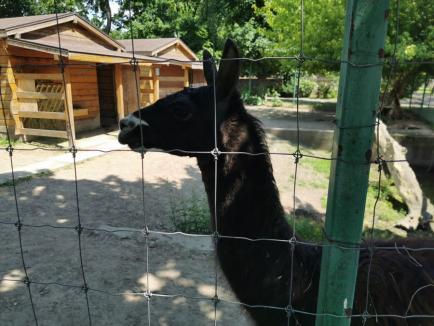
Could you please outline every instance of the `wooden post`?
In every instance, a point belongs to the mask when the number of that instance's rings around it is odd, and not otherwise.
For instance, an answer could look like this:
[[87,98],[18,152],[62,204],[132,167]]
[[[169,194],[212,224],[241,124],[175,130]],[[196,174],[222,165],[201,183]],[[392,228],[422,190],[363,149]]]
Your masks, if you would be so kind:
[[125,116],[124,101],[123,87],[122,74],[122,68],[121,64],[115,64],[115,79],[116,97],[117,111],[118,119],[118,123]]
[[[336,118],[332,157],[336,157],[332,164],[328,195],[325,229],[328,238],[323,248],[317,310],[316,326],[350,326],[358,266],[359,252],[357,245],[361,240],[368,183],[373,135],[380,91],[384,45],[388,13],[388,0],[347,0],[345,30]],[[339,248],[335,243],[354,244],[354,249]]]
[[73,107],[72,94],[72,90],[70,76],[70,68],[66,67],[64,72],[65,80],[64,90],[65,94],[65,98],[64,102],[65,106],[66,124],[66,130],[68,135],[69,145],[72,146],[75,142],[75,125]]
[[[7,76],[7,80],[9,87],[11,90],[11,100],[9,109],[14,121],[15,125],[15,135],[20,135],[23,128],[23,124],[20,119],[19,114],[20,104],[17,97],[17,86],[15,78],[13,72],[13,70],[10,58],[8,56],[6,72]],[[26,141],[26,136],[21,136],[24,137],[24,141]]]
[[153,79],[152,78],[153,84],[153,94],[154,102],[158,100],[160,95],[159,79],[160,73],[160,68],[158,67],[152,67],[153,71],[152,75]]
[[184,87],[189,87],[189,68],[187,67],[183,67],[184,75]]

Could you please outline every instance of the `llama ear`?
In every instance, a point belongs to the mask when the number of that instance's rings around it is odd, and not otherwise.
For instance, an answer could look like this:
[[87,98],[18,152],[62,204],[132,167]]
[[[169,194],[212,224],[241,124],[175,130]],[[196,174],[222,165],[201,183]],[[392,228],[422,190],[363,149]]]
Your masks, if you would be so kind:
[[223,98],[227,98],[236,88],[240,72],[240,64],[238,59],[239,57],[239,52],[235,44],[231,39],[227,39],[224,49],[221,63],[220,63],[217,80],[217,97],[221,99]]
[[203,68],[205,79],[207,83],[208,86],[212,86],[214,83],[213,78],[217,78],[217,73],[216,66],[214,60],[212,56],[208,50],[203,50]]

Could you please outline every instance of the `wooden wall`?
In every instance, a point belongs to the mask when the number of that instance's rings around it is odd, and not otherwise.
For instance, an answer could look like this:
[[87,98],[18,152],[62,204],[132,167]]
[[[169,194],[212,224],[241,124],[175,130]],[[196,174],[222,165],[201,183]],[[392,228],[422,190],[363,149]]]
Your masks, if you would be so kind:
[[182,66],[172,65],[166,66],[160,66],[160,78],[159,76],[160,83],[160,99],[168,95],[176,92],[184,88],[184,70]]

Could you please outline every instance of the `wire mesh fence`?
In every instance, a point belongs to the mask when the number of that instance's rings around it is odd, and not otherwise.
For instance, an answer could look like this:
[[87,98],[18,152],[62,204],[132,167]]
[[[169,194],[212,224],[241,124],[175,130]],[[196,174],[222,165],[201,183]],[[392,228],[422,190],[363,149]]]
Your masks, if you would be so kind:
[[[380,201],[384,173],[383,168],[389,163],[404,163],[408,160],[397,161],[383,156],[380,146],[376,146],[376,153],[362,162],[344,161],[338,156],[320,156],[305,152],[300,143],[300,83],[303,77],[303,69],[306,62],[315,61],[327,64],[345,64],[358,69],[364,69],[379,66],[388,67],[379,106],[375,108],[376,124],[355,126],[336,125],[336,130],[368,128],[376,133],[376,144],[380,143],[380,124],[388,90],[394,75],[401,65],[428,64],[433,66],[434,62],[396,61],[396,47],[399,36],[399,19],[396,19],[395,47],[391,57],[378,59],[371,63],[357,64],[347,60],[334,60],[311,57],[304,52],[303,1],[301,1],[300,53],[278,57],[246,58],[231,58],[247,65],[266,60],[276,60],[293,62],[296,68],[294,88],[296,131],[295,149],[291,152],[273,151],[269,152],[227,151],[219,147],[219,131],[216,95],[216,71],[212,77],[214,117],[213,140],[214,146],[208,150],[188,150],[175,148],[168,150],[145,149],[143,142],[143,130],[140,124],[140,193],[134,197],[141,205],[131,214],[141,219],[140,226],[110,229],[87,225],[81,214],[80,183],[80,166],[76,161],[77,154],[86,152],[119,153],[131,151],[125,148],[109,150],[79,148],[73,141],[69,149],[73,162],[72,180],[74,208],[76,220],[74,225],[59,225],[23,222],[19,195],[17,191],[18,180],[14,170],[14,156],[19,151],[30,151],[65,152],[63,148],[16,148],[6,122],[5,106],[2,102],[8,144],[2,148],[10,158],[11,186],[16,214],[15,219],[9,218],[0,222],[3,228],[11,232],[15,228],[18,244],[18,256],[24,276],[19,278],[3,277],[0,281],[15,282],[25,285],[35,326],[43,323],[44,318],[38,311],[40,307],[33,297],[40,287],[58,287],[65,291],[72,290],[82,296],[82,306],[77,308],[79,314],[85,314],[88,325],[98,324],[98,316],[92,310],[92,297],[115,298],[115,303],[128,297],[132,300],[139,298],[146,308],[142,320],[136,323],[150,325],[157,322],[153,320],[152,306],[166,300],[184,299],[190,301],[206,301],[214,307],[209,313],[215,325],[219,323],[219,306],[233,305],[260,310],[280,311],[286,314],[288,324],[296,324],[306,316],[315,317],[325,315],[341,319],[350,318],[363,324],[374,321],[381,323],[388,318],[409,323],[414,319],[422,324],[426,321],[433,322],[432,307],[427,303],[426,314],[412,314],[414,305],[421,305],[418,295],[434,290],[433,282],[421,284],[409,298],[404,298],[406,310],[392,314],[383,312],[380,306],[373,305],[371,278],[378,262],[374,257],[382,256],[384,252],[392,252],[405,257],[422,272],[432,276],[432,267],[425,266],[415,255],[422,252],[429,253],[434,251],[433,242],[407,243],[401,241],[375,242],[377,206]],[[298,238],[297,222],[298,210],[297,187],[302,177],[299,173],[299,165],[306,158],[360,166],[372,165],[378,168],[378,184],[370,228],[364,239],[356,243],[344,243],[333,239],[323,231],[324,242],[310,242]],[[219,179],[219,162],[230,156],[291,157],[293,162],[291,238],[234,236],[222,233],[219,228],[220,219],[218,207]],[[214,163],[214,181],[213,198],[209,198],[213,221],[213,231],[208,234],[195,234],[178,231],[167,231],[151,228],[147,211],[147,202],[145,153],[160,153],[210,156]],[[310,248],[320,251],[326,247],[361,252],[366,259],[367,268],[363,288],[357,288],[364,293],[363,311],[349,311],[343,314],[325,313],[299,308],[294,302],[294,288],[299,279],[294,269],[298,263],[297,248]],[[289,301],[283,306],[252,304],[226,298],[220,292],[219,260],[217,254],[221,241],[226,239],[255,244],[269,243],[286,245],[290,256],[289,284],[287,290]],[[152,279],[152,237],[161,235],[180,236],[186,239],[208,238],[214,243],[213,287],[206,295],[194,295],[190,292],[182,293],[167,293],[151,288]],[[140,263],[144,269],[144,289],[134,289],[122,292],[93,287],[91,280],[98,276],[98,270],[87,270],[82,234],[95,232],[111,234],[126,232],[140,238],[142,259]],[[49,281],[33,277],[26,261],[31,260],[24,244],[27,232],[40,232],[40,230],[50,230],[57,232],[74,232],[76,237],[76,248],[67,255],[76,257],[78,268],[77,278],[70,282]],[[131,37],[132,59],[125,59],[125,64],[129,64],[135,76],[135,93],[140,104],[140,86],[138,82],[138,67],[144,60],[136,57],[135,42]],[[91,64],[65,62],[62,55],[62,40],[57,21],[59,61],[56,65],[63,77],[63,84],[65,89],[65,68],[69,66],[95,66]],[[23,64],[3,66],[1,68],[17,68]],[[178,60],[167,60],[159,63],[170,63]],[[215,63],[212,58],[203,63]],[[399,18],[399,0],[396,14]],[[73,117],[68,115],[67,125]],[[0,87],[0,97],[3,102],[3,95]],[[131,24],[131,36],[135,35]],[[141,120],[141,112],[138,107],[138,115]]]

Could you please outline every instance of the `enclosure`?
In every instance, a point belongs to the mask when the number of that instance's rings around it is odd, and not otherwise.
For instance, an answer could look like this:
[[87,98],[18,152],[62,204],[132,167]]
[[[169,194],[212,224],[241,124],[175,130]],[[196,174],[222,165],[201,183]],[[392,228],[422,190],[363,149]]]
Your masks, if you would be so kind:
[[[371,299],[380,279],[393,279],[394,275],[379,275],[389,262],[379,263],[377,258],[390,252],[410,266],[420,268],[420,274],[407,275],[414,280],[432,277],[432,266],[424,265],[416,258],[434,251],[430,214],[434,197],[431,104],[425,88],[421,101],[424,119],[409,110],[403,122],[387,121],[387,93],[403,65],[433,65],[432,61],[397,61],[396,45],[399,34],[399,19],[394,19],[391,56],[384,57],[386,26],[391,16],[400,17],[399,1],[390,10],[388,1],[348,1],[342,56],[339,60],[311,56],[305,48],[305,1],[297,2],[300,40],[295,51],[273,56],[201,59],[178,38],[114,40],[75,14],[54,14],[18,20],[0,19],[2,30],[1,131],[8,136],[0,141],[0,295],[0,324],[10,325],[250,325],[254,323],[248,309],[262,309],[284,313],[288,324],[306,316],[317,318],[316,325],[367,325],[391,321],[412,325],[429,325],[434,317],[431,310],[421,312],[421,299],[430,308],[434,286],[431,281],[418,287],[403,299],[406,310],[388,313],[393,298]],[[118,142],[118,131],[101,130],[76,138],[76,132],[114,125],[125,116],[176,91],[208,84],[215,92],[218,75],[216,71],[204,78],[202,67],[216,62],[222,67],[225,62],[240,61],[242,74],[240,86],[247,110],[263,127],[268,148],[265,152],[229,151],[217,146],[222,127],[218,123],[217,91],[213,96],[214,127],[208,131],[215,146],[208,150],[172,148],[165,150],[141,146],[134,151]],[[294,284],[300,279],[292,266],[288,271],[291,286],[286,289],[289,299],[285,306],[250,305],[240,300],[231,287],[216,253],[221,239],[244,241],[259,247],[264,243],[285,243],[289,260],[294,261],[297,248],[315,248],[323,253],[310,262],[314,268],[306,272],[311,281],[305,292],[315,290],[315,310],[303,309],[293,304]],[[221,183],[218,166],[232,157],[265,157],[269,154],[286,221],[291,227],[293,237],[281,238],[223,234],[218,227],[217,193]],[[308,70],[317,64],[340,66],[339,91],[329,99],[314,99],[302,94]],[[410,215],[410,204],[403,189],[421,196],[415,199],[421,205],[414,229],[395,228]],[[198,153],[211,158],[215,193],[204,187],[204,178],[195,158]],[[252,77],[252,67],[284,61],[288,65],[269,78]],[[358,269],[365,268],[364,283],[357,285],[366,301],[354,303],[363,310],[352,310]],[[20,135],[65,138],[69,141],[48,142],[41,137],[32,142],[14,139]],[[291,98],[276,97],[275,85],[291,75],[285,90]],[[168,120],[161,131],[167,138],[174,129]],[[402,170],[411,174],[414,189],[403,178]],[[148,123],[137,114],[141,134]],[[413,103],[420,96],[413,90],[406,99]],[[365,257],[364,266],[358,266],[359,254]],[[405,281],[395,280],[397,293]],[[254,91],[267,84],[266,94]],[[127,25],[134,37],[135,24]],[[315,273],[320,274],[321,280],[313,281]],[[425,80],[423,86],[428,89],[431,84]],[[319,88],[324,80],[316,79]]]

